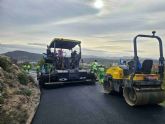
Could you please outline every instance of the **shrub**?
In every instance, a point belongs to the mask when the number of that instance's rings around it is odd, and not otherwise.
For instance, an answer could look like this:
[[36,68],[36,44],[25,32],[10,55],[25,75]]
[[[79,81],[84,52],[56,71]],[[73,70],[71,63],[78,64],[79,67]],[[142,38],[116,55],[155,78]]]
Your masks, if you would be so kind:
[[4,80],[0,79],[0,94],[3,90],[3,81]]
[[2,67],[0,67],[0,77],[4,77],[4,73]]
[[13,121],[9,114],[3,110],[2,111],[0,114],[0,124],[9,124],[13,123]]
[[4,99],[3,96],[0,96],[0,104],[3,104],[4,103]]
[[38,61],[37,66],[38,64],[41,68],[42,66],[42,65],[46,64],[45,63],[44,59],[42,59]]
[[20,83],[20,84],[25,85],[27,85],[29,81],[28,78],[27,74],[23,72],[22,72],[18,74],[18,79]]
[[30,96],[32,95],[32,93],[31,89],[25,88],[21,88],[18,92],[17,90],[17,94],[21,95],[19,94],[23,95]]
[[15,109],[12,110],[8,112],[3,111],[5,110],[2,111],[3,114],[0,113],[0,124],[25,124],[27,120],[28,116],[27,110],[19,110],[19,111]]
[[33,77],[32,76],[28,76],[29,83],[30,82],[35,83],[35,81]]
[[12,64],[9,58],[4,56],[0,56],[0,67],[4,68],[3,69],[3,70],[8,71],[9,71],[9,68]]

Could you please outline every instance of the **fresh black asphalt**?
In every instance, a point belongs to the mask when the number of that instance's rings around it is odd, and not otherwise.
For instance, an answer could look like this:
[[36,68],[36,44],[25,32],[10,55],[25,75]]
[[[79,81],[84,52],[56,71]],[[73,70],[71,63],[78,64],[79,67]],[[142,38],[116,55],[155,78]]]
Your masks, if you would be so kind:
[[129,107],[125,102],[122,96],[118,95],[119,94],[113,95],[106,95],[102,93],[98,85],[67,85],[56,88],[51,88],[43,89],[42,91],[41,102],[34,118],[32,124],[164,124],[165,122],[165,109],[163,106],[157,105],[152,106],[134,107]]

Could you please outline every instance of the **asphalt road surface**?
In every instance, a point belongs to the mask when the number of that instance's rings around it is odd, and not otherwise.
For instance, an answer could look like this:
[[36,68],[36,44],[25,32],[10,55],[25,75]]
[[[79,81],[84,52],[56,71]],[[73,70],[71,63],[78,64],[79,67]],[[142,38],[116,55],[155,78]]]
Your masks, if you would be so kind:
[[157,105],[152,106],[134,107],[129,107],[125,102],[122,96],[117,95],[106,95],[102,93],[98,85],[75,85],[77,86],[71,85],[63,86],[55,89],[55,88],[44,89],[42,92],[41,102],[35,116],[32,124],[164,124],[165,122],[165,109],[163,106]]

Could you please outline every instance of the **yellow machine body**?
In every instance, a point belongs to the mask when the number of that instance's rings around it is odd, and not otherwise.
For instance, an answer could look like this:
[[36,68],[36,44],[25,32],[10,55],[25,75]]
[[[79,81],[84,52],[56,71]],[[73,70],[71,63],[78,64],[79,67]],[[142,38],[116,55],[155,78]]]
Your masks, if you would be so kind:
[[110,75],[114,78],[112,79],[123,79],[124,75],[123,73],[123,69],[118,66],[113,66],[109,68],[108,68],[106,72],[106,75]]
[[[106,72],[106,75],[111,75],[113,78],[114,79],[116,80],[127,79],[129,80],[131,76],[130,75],[128,76],[124,76],[123,69],[118,66],[113,66],[109,68],[108,68]],[[157,74],[135,74],[134,78],[132,79],[135,81],[141,81],[145,80],[146,76],[147,77],[151,79],[159,80],[159,75]]]
[[[124,75],[124,69],[119,66],[111,66],[113,67],[109,67],[106,71],[106,75],[112,76],[110,77],[114,80],[112,80],[112,84],[113,86],[117,85],[119,86],[117,90],[115,89],[113,90],[118,92],[121,87],[123,88],[123,96],[124,96],[127,103],[132,106],[139,105],[149,104],[153,104],[162,102],[165,98],[165,93],[161,88],[156,86],[151,88],[149,87],[147,87],[148,90],[140,91],[134,87],[132,91],[124,86],[124,79],[125,81],[129,81],[131,80],[131,76],[130,74],[126,75]],[[148,84],[150,81],[151,80],[159,81],[160,76],[157,74],[135,74],[133,78],[133,81],[137,83],[134,84],[139,85],[141,85],[142,82],[146,82]],[[136,98],[136,100],[135,101],[131,101],[129,97],[128,97],[131,91],[131,96],[133,93]],[[141,89],[143,89],[142,87],[140,86]],[[147,80],[149,81],[146,81]]]
[[[154,80],[152,79],[156,80],[159,80],[159,75],[157,74],[135,74],[134,78],[132,79],[135,81],[142,81],[146,79],[147,78]],[[130,76],[127,78],[130,79]]]

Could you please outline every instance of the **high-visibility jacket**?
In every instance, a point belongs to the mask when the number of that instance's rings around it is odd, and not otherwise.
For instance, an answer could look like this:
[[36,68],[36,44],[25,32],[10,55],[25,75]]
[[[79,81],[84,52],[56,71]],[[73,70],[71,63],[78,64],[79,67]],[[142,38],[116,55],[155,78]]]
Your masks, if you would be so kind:
[[40,72],[40,66],[38,64],[36,67],[36,71],[39,72]]
[[91,65],[91,70],[95,72],[97,71],[98,62],[97,64],[97,62],[93,62]]
[[98,75],[97,73],[99,82],[101,84],[105,83],[104,82],[105,71],[104,67],[98,67],[98,73],[97,71]]
[[27,68],[30,69],[32,67],[29,65],[27,65]]

